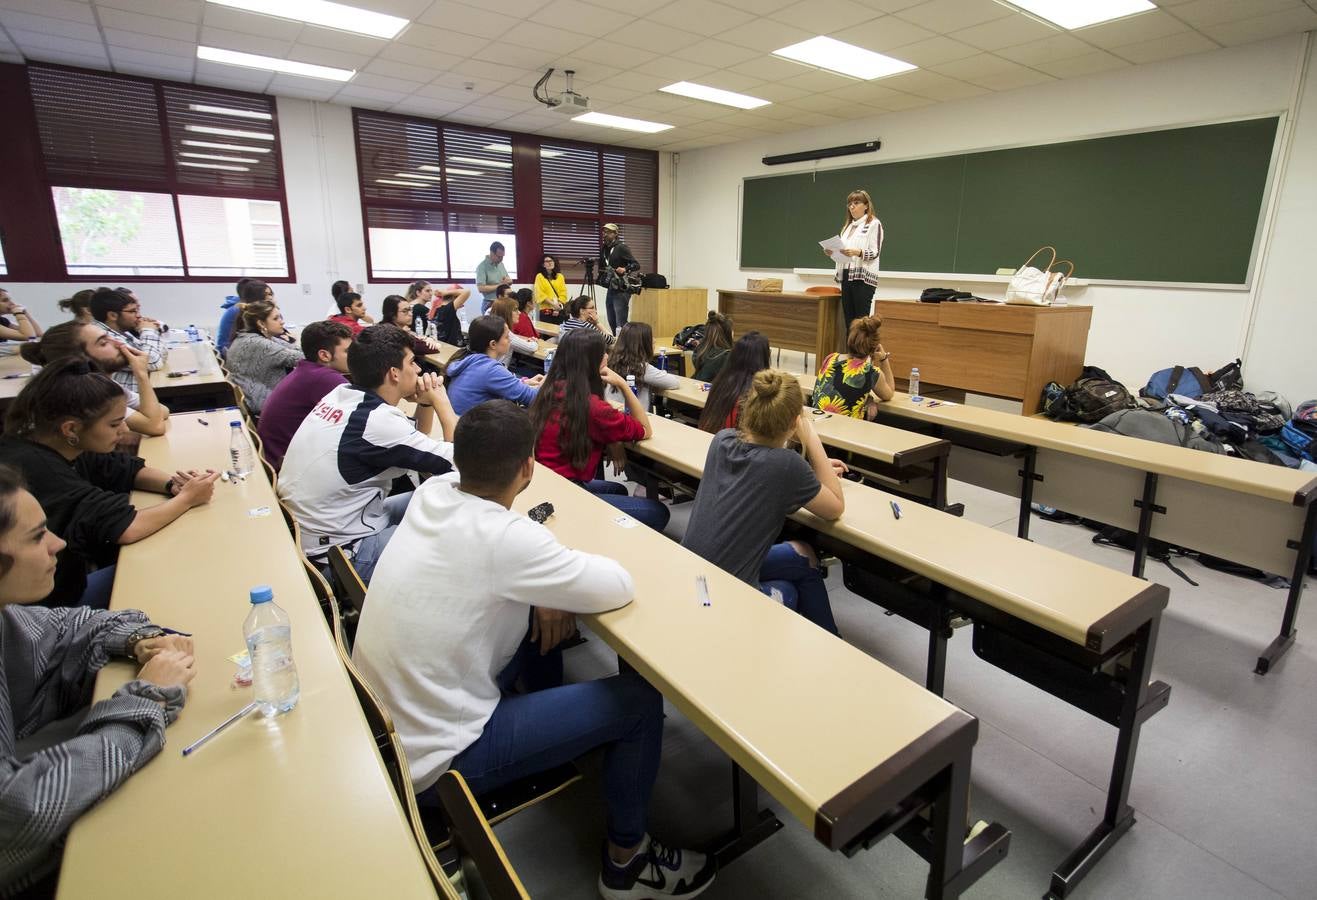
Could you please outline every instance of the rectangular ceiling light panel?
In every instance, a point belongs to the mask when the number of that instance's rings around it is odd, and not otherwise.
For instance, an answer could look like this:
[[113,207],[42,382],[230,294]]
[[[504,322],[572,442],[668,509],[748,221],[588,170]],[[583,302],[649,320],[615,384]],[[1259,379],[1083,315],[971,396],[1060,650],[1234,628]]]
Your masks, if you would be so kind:
[[1072,30],[1148,11],[1156,7],[1148,0],[1009,0],[1012,4],[1063,28]]
[[824,36],[814,38],[772,51],[774,55],[862,80],[872,80],[912,70],[918,67],[909,63]]
[[210,0],[216,4],[245,11],[302,22],[383,39],[393,39],[409,24],[409,20],[398,17],[325,0],[236,0]]
[[661,88],[659,91],[746,110],[770,105],[770,101],[751,96],[685,81],[681,81]]
[[197,52],[198,59],[229,65],[267,70],[292,75],[344,82],[349,80],[356,74],[354,70],[348,70],[299,62],[295,61],[204,46],[199,46]]
[[595,112],[591,112],[579,116],[573,117],[572,121],[599,126],[644,133],[656,133],[671,129],[673,126],[661,123]]

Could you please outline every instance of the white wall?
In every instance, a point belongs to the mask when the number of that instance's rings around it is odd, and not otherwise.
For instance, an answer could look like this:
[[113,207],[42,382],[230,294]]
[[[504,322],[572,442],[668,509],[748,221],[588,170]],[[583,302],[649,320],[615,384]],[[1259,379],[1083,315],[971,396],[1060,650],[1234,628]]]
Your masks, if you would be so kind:
[[[674,267],[668,278],[676,284],[715,288],[743,286],[747,278],[765,275],[783,277],[788,290],[829,281],[796,277],[791,272],[741,269],[738,264],[739,194],[743,177],[814,169],[812,164],[766,167],[759,160],[766,155],[881,138],[880,161],[889,161],[1232,119],[1288,110],[1304,39],[1293,37],[906,111],[827,127],[682,153],[677,168]],[[1157,368],[1177,363],[1213,368],[1242,353],[1251,307],[1251,290],[1095,285],[1074,291],[1069,302],[1094,306],[1087,358],[1128,384],[1139,385]],[[1266,257],[1257,308],[1258,331],[1244,369],[1251,388],[1275,387],[1293,398],[1317,396],[1317,379],[1297,348],[1302,337],[1315,333],[1312,303],[1300,311],[1304,254],[1317,230],[1317,90],[1308,89],[1279,199],[1271,253]],[[892,280],[882,283],[876,295],[885,299],[917,296],[928,280]],[[1000,296],[1004,286],[959,281],[980,294]],[[1308,327],[1291,330],[1296,316],[1302,314]],[[865,163],[832,161],[831,169]],[[1174,211],[1167,211],[1166,228],[1174,228]],[[898,232],[888,231],[888,243],[901,239]]]

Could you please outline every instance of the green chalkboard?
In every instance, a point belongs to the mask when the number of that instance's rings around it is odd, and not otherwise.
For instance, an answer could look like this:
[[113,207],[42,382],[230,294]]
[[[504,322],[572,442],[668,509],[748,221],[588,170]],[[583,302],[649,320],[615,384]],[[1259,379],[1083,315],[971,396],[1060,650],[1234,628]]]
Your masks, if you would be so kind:
[[983,274],[1018,265],[1037,247],[1050,243],[1076,264],[1076,278],[1241,284],[1246,282],[1279,119],[1270,118],[848,168],[744,179],[740,265],[746,268],[828,267],[817,241],[837,233],[843,221],[845,194],[858,187],[870,191],[886,232],[881,267],[887,271]]

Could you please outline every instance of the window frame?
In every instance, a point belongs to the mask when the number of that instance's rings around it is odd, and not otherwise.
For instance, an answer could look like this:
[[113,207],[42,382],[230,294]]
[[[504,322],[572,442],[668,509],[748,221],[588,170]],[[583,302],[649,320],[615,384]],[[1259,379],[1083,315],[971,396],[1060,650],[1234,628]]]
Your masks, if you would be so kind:
[[[25,86],[34,126],[38,122],[27,74],[33,66],[137,82],[152,86],[159,118],[160,140],[164,150],[166,177],[158,182],[98,176],[51,178],[47,170],[39,132],[35,127],[30,138],[35,144],[38,166],[35,175],[45,196],[47,214],[53,226],[51,263],[58,259],[59,269],[24,279],[35,281],[61,281],[81,283],[104,283],[107,279],[116,278],[145,283],[234,283],[239,276],[188,274],[188,253],[179,196],[193,196],[279,202],[287,271],[286,276],[253,276],[270,283],[289,284],[297,282],[276,96],[97,70],[51,63],[34,63],[22,66]],[[53,189],[58,187],[168,194],[171,198],[183,270],[182,275],[84,274],[70,273],[60,231]],[[173,152],[165,90],[167,86],[203,90],[223,96],[268,102],[271,115],[270,125],[274,138],[271,151],[278,184],[274,189],[257,187],[243,189],[179,181]]]

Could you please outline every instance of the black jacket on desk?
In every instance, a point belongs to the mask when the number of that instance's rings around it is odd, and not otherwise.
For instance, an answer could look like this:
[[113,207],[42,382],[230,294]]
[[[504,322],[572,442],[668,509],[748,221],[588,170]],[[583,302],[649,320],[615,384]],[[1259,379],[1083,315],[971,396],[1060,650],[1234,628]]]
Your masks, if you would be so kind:
[[104,454],[82,453],[72,464],[51,448],[22,438],[7,436],[0,439],[0,460],[21,470],[31,492],[44,508],[49,529],[68,543],[59,555],[54,589],[41,605],[58,607],[78,605],[84,591],[89,564],[110,565],[117,559],[118,539],[137,515],[129,496],[137,473],[146,465],[142,459],[117,452]]

